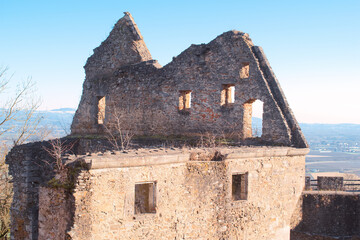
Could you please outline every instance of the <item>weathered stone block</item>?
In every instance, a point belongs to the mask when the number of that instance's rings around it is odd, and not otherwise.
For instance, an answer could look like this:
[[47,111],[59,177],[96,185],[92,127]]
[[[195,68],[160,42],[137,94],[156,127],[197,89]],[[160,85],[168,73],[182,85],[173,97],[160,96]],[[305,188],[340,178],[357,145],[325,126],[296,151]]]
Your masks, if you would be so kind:
[[343,177],[319,177],[321,176],[317,177],[318,190],[337,190],[341,191],[345,188],[344,187]]

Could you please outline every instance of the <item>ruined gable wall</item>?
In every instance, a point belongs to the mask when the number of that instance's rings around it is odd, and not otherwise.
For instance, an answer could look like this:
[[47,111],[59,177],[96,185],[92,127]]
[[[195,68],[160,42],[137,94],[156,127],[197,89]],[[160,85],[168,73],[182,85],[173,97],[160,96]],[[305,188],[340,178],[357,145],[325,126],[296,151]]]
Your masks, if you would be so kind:
[[279,83],[272,69],[262,48],[258,46],[253,46],[252,51],[257,59],[260,67],[274,98],[284,117],[291,132],[292,137],[292,141],[294,145],[299,147],[308,148],[309,146],[305,139],[305,138],[295,117],[295,116],[290,107]]
[[[168,65],[163,68],[168,73],[167,77],[174,80],[164,84],[163,91],[169,94],[173,99],[170,103],[174,109],[177,105],[176,92],[180,89],[192,89],[193,109],[190,110],[190,116],[178,122],[184,122],[188,125],[183,128],[192,131],[206,130],[209,131],[213,130],[229,132],[235,132],[242,133],[245,126],[244,119],[247,118],[243,105],[250,100],[258,99],[264,102],[263,125],[263,139],[289,144],[290,140],[288,128],[271,94],[259,68],[258,63],[251,51],[252,44],[248,35],[240,32],[231,31],[221,35],[208,44],[197,46],[194,45],[182,53]],[[224,107],[220,105],[222,84],[233,84],[235,87],[235,102],[228,107]],[[241,77],[240,73],[242,68],[242,63],[249,63],[249,77]],[[168,114],[171,114],[173,119],[178,119],[178,113],[173,111]]]
[[124,12],[125,16],[118,21],[113,28],[106,40],[103,41],[100,46],[94,49],[94,53],[87,61],[85,67],[86,79],[93,79],[99,76],[110,74],[117,68],[124,65],[134,64],[152,59],[150,52],[148,50],[141,34],[130,13]]
[[[246,101],[258,99],[264,101],[263,128],[263,139],[290,145],[291,141],[290,131],[284,118],[272,95],[259,67],[259,63],[251,51],[252,44],[248,36],[238,32],[229,32],[220,36],[208,44],[191,46],[162,69],[153,60],[129,66],[124,66],[118,69],[113,76],[104,76],[92,81],[88,81],[77,113],[72,126],[72,134],[101,133],[105,129],[97,124],[97,96],[106,96],[107,107],[105,124],[111,123],[112,114],[116,112],[121,114],[125,127],[130,126],[140,134],[189,134],[205,132],[225,133],[231,132],[241,136],[244,128],[243,119],[247,117],[243,105]],[[235,88],[235,102],[229,106],[220,106],[223,84],[233,84]],[[179,111],[179,90],[191,90],[191,108],[187,111]],[[240,74],[243,62],[249,63],[249,77],[241,77]]]
[[[146,166],[140,163],[147,160],[146,156],[139,162],[134,159],[128,162],[132,167],[124,166],[117,169],[116,162],[121,165],[120,156],[108,156],[100,158],[91,156],[95,169],[89,170],[90,178],[86,181],[80,180],[74,193],[76,210],[74,226],[69,234],[74,239],[145,239],[285,239],[289,239],[290,221],[291,216],[304,185],[304,152],[291,153],[292,149],[278,148],[253,148],[250,150],[244,149],[239,152],[228,153],[226,160],[217,162],[211,161],[184,161],[179,158],[179,162],[156,164],[157,162],[165,161],[168,155],[161,156],[161,152],[154,156],[149,155],[149,162]],[[156,213],[134,214],[135,183],[156,181]],[[231,195],[231,177],[233,173],[244,173],[248,171],[248,200],[233,201]],[[91,223],[81,224],[82,219],[91,219]],[[100,168],[105,164],[114,168]],[[86,236],[78,234],[88,232]]]
[[[110,77],[117,68],[138,63],[152,59],[150,52],[148,50],[141,34],[130,13],[125,12],[125,16],[118,21],[115,25],[107,38],[102,42],[100,46],[94,49],[94,54],[90,57],[88,59],[84,67],[86,76],[83,86],[83,90],[82,97],[75,115],[72,128],[79,128],[86,129],[86,133],[99,132],[93,122],[95,121],[97,112],[94,112],[93,107],[93,99],[89,100],[86,96],[89,92],[89,90],[96,88],[101,89],[102,80],[106,77]],[[104,95],[103,91],[96,92],[97,96],[92,96],[93,98]],[[79,122],[81,122],[81,126],[79,126]]]

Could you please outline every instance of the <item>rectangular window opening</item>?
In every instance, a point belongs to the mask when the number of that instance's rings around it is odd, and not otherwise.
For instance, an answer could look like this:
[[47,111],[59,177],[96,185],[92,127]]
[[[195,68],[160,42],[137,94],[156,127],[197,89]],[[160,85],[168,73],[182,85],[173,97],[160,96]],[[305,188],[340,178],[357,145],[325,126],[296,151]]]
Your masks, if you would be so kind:
[[186,110],[191,108],[191,90],[182,90],[180,91],[179,102],[179,110]]
[[243,62],[242,65],[240,72],[240,78],[249,78],[249,62]]
[[232,198],[234,201],[241,200],[247,200],[248,188],[248,173],[244,173],[246,174],[236,174],[232,175]]
[[98,96],[97,98],[98,102],[97,106],[98,108],[97,119],[97,123],[99,124],[103,124],[105,119],[105,109],[106,107],[105,96]]
[[221,106],[226,105],[234,103],[235,99],[235,88],[234,84],[224,84],[222,85],[221,98]]
[[156,182],[152,182],[150,183],[143,183],[135,184],[135,214],[150,213],[156,213]]

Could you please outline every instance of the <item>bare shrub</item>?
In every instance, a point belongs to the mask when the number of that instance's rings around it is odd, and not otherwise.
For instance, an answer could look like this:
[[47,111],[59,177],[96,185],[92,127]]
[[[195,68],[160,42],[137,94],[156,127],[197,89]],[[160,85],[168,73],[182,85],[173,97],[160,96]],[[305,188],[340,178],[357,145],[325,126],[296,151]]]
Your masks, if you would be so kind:
[[199,147],[206,147],[213,148],[217,146],[225,145],[234,144],[241,141],[242,137],[242,134],[240,130],[239,132],[239,127],[240,123],[231,123],[225,120],[226,121],[216,122],[214,123],[211,129],[207,129],[203,127],[203,126],[199,124],[196,128],[200,130],[200,134],[198,144]]
[[[129,126],[128,121],[125,117],[117,108],[113,107],[112,109],[111,107],[111,116],[109,119],[104,125],[106,136],[109,142],[116,150],[123,151],[129,148],[132,139],[134,135],[134,130]],[[125,115],[127,116],[128,119],[129,115]]]
[[[13,137],[13,144],[18,145],[23,143],[27,141],[32,136],[36,135],[36,131],[38,126],[42,119],[42,115],[36,114],[36,110],[39,108],[41,101],[39,98],[35,97],[35,83],[29,77],[27,80],[19,84],[14,94],[5,100],[0,107],[0,126],[2,129],[0,132],[0,137],[11,131],[16,132],[16,133]],[[8,83],[9,85],[10,79],[5,78],[6,74],[7,68],[2,68],[4,69],[0,69],[0,97],[2,93],[4,96],[7,90],[9,90]]]
[[72,149],[75,143],[76,142],[69,143],[60,139],[49,140],[50,144],[50,147],[43,147],[44,150],[48,153],[51,158],[55,160],[55,162],[53,162],[47,161],[46,163],[50,164],[54,170],[58,173],[60,173],[65,170],[65,164],[63,160],[63,155],[68,152]]

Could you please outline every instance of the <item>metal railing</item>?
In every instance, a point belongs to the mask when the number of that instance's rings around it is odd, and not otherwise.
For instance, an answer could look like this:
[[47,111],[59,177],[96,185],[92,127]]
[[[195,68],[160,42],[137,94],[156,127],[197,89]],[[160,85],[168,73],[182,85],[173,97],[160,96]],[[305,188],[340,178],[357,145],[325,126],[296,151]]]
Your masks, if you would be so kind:
[[345,191],[352,192],[360,192],[360,180],[352,180],[348,179],[350,180],[344,180],[344,187]]
[[[337,191],[356,192],[360,192],[360,180],[348,179],[344,179],[341,184],[334,185],[332,189],[330,185],[330,187],[329,189],[325,189],[327,190],[333,191]],[[311,179],[307,185],[307,190],[326,190],[319,188],[318,180],[316,179]]]

